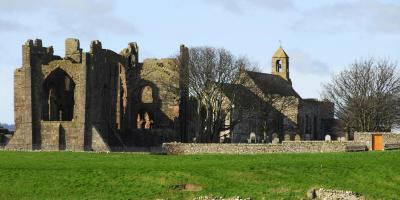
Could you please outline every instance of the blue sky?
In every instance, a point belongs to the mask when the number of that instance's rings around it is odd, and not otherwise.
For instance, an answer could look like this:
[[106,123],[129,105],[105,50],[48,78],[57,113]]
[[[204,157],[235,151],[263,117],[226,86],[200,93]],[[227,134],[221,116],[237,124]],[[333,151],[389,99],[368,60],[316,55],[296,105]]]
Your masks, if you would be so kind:
[[129,42],[137,42],[140,49],[140,59],[152,57],[168,57],[177,53],[181,43],[190,46],[201,46],[205,45],[226,48],[238,56],[247,56],[253,61],[259,64],[263,72],[270,72],[271,56],[279,46],[279,39],[290,58],[291,79],[295,88],[303,98],[320,98],[321,84],[330,80],[331,75],[340,71],[357,59],[372,57],[378,58],[388,58],[400,62],[400,1],[392,0],[340,0],[335,1],[305,0],[148,0],[137,1],[133,0],[100,1],[96,0],[0,0],[0,84],[0,122],[13,123],[13,72],[21,63],[21,45],[28,39],[41,38],[45,46],[54,46],[56,54],[64,56],[64,38],[72,37],[80,39],[82,48],[87,52],[91,40],[100,40],[104,47],[118,52],[127,46]]

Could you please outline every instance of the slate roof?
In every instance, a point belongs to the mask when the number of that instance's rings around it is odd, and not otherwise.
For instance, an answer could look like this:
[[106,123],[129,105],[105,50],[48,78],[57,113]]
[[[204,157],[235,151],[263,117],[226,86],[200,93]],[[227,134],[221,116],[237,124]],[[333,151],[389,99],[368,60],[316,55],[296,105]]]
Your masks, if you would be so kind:
[[259,89],[265,94],[276,94],[284,96],[294,96],[300,98],[298,94],[294,89],[290,83],[281,77],[277,75],[270,74],[257,72],[247,71],[244,72],[248,74],[248,75],[254,82]]
[[222,86],[222,90],[224,93],[230,100],[232,102],[235,104],[239,105],[255,103],[258,99],[259,102],[261,100],[260,97],[259,97],[247,88],[245,86],[238,84],[223,84]]

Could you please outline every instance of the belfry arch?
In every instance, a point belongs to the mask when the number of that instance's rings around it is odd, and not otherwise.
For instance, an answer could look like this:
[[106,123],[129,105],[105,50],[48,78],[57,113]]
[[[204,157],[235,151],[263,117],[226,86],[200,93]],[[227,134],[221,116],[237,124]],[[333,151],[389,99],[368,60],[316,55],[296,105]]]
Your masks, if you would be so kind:
[[59,68],[57,68],[48,75],[44,81],[43,86],[42,111],[42,121],[72,121],[73,118],[75,101],[74,102],[75,83],[71,77],[63,70]]

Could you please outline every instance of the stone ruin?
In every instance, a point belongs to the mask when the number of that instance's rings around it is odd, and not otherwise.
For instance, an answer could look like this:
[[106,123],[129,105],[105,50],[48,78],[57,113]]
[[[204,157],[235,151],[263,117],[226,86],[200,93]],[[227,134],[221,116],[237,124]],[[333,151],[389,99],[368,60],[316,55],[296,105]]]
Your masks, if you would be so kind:
[[131,43],[119,53],[103,48],[102,43],[97,40],[91,42],[89,52],[84,52],[80,46],[79,40],[71,38],[65,40],[65,53],[63,57],[54,54],[53,46],[45,47],[40,39],[28,40],[22,47],[22,66],[14,72],[15,105],[15,118],[16,132],[5,148],[14,149],[71,150],[84,150],[107,151],[111,150],[115,147],[124,148],[135,145],[149,145],[160,144],[166,141],[184,141],[187,137],[187,108],[188,95],[186,81],[188,50],[183,44],[180,48],[180,54],[178,58],[158,59],[149,59],[139,62],[139,49],[136,43]]
[[[135,146],[158,146],[163,143],[176,141],[185,142],[189,141],[198,142],[194,138],[201,138],[195,127],[194,116],[191,117],[188,84],[188,64],[189,52],[187,47],[181,45],[179,55],[175,58],[149,59],[139,62],[139,49],[136,43],[131,43],[119,53],[104,48],[99,40],[91,41],[89,52],[84,52],[78,39],[70,38],[65,40],[65,56],[54,55],[53,46],[45,47],[40,39],[28,40],[22,47],[22,66],[14,72],[14,105],[16,132],[5,147],[9,149],[44,150],[89,150],[98,151],[125,150]],[[245,71],[243,76],[248,78],[252,84],[242,86],[253,95],[242,94],[242,96],[261,98],[270,94],[280,97],[277,105],[271,105],[275,110],[268,122],[272,129],[267,134],[258,128],[257,122],[262,122],[254,117],[244,120],[230,132],[224,133],[233,137],[222,141],[235,143],[239,142],[270,143],[277,144],[283,141],[324,140],[323,135],[329,132],[333,118],[333,104],[312,99],[302,99],[293,88],[289,75],[289,57],[281,47],[272,57],[272,74]],[[282,112],[274,107],[289,107]],[[248,101],[239,101],[237,105],[250,103]],[[253,110],[243,110],[244,114]],[[285,104],[290,99],[291,105]],[[233,110],[230,117],[234,118]],[[287,137],[283,133],[290,133]]]

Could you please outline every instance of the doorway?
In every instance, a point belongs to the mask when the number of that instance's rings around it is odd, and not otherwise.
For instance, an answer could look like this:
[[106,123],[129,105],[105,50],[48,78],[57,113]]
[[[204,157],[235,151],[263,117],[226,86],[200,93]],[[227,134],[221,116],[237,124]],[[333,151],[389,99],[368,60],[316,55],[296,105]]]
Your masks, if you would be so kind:
[[383,139],[382,134],[373,134],[372,137],[372,150],[378,151],[382,151],[383,149],[383,144],[382,146]]

